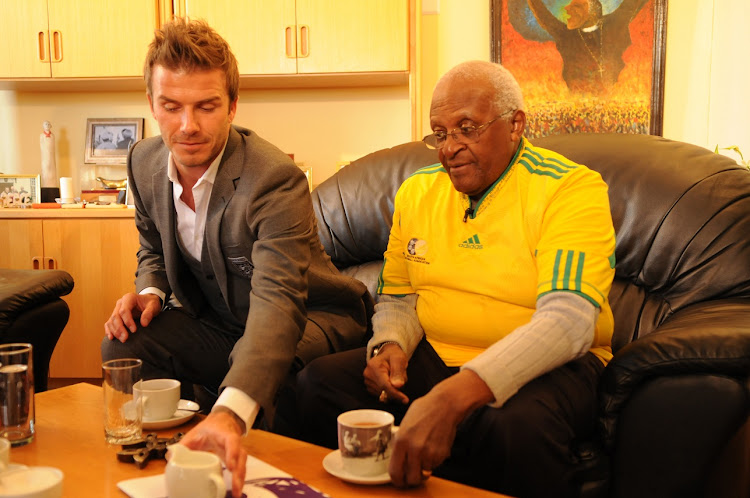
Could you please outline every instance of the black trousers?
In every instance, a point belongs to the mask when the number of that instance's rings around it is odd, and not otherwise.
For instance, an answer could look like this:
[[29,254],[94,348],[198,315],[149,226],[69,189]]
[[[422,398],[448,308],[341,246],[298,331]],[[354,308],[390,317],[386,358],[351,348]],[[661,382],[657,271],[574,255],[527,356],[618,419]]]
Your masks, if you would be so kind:
[[[579,464],[576,449],[579,442],[591,440],[595,432],[597,417],[597,384],[604,367],[600,360],[591,353],[587,354],[537,378],[524,386],[500,408],[485,406],[476,410],[459,425],[450,458],[434,471],[435,475],[474,486],[523,498],[530,497],[542,498],[576,496],[580,488]],[[297,375],[296,398],[297,411],[295,424],[299,431],[294,435],[306,441],[331,448],[337,448],[336,419],[341,412],[361,408],[383,409],[392,413],[398,425],[409,407],[398,404],[382,404],[364,388],[365,349],[363,348],[317,358]],[[411,401],[424,395],[436,384],[457,372],[456,368],[447,367],[425,339],[421,341],[409,363],[404,391]]]
[[[179,308],[172,308],[161,311],[146,328],[139,325],[137,331],[124,343],[104,337],[100,347],[103,361],[121,358],[137,358],[143,361],[141,374],[143,379],[164,378],[173,378],[181,381],[181,397],[185,399],[195,399],[200,402],[202,411],[209,411],[218,394],[218,390],[230,367],[229,357],[236,343],[244,333],[244,329],[221,322],[214,317],[194,318]],[[331,345],[322,329],[309,318],[302,338],[298,344],[296,362],[289,367],[292,374],[302,368],[306,360],[333,352]],[[200,388],[198,392],[194,392],[194,386]],[[238,357],[234,361],[243,361]]]

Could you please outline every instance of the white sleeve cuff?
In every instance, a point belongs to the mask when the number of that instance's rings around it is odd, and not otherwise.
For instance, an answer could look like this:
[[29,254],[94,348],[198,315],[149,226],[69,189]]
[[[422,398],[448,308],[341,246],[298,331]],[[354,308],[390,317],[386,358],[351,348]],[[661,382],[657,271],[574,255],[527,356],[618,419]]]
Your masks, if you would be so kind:
[[214,407],[221,406],[232,410],[245,424],[245,436],[253,424],[259,412],[260,408],[259,404],[244,392],[239,389],[232,387],[226,387],[221,393]]
[[139,292],[139,295],[149,294],[153,294],[158,296],[161,300],[163,304],[165,301],[166,294],[158,288],[156,287],[146,287]]

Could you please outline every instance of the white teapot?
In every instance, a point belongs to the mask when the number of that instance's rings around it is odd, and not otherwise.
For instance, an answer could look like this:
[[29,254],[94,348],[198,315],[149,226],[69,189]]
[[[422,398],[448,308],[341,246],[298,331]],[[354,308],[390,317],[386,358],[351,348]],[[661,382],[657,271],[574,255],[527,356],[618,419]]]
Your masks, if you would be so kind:
[[166,484],[169,498],[224,498],[226,494],[226,486],[223,478],[221,461],[219,457],[209,452],[191,450],[182,444],[176,444],[168,446],[169,455],[165,473]]

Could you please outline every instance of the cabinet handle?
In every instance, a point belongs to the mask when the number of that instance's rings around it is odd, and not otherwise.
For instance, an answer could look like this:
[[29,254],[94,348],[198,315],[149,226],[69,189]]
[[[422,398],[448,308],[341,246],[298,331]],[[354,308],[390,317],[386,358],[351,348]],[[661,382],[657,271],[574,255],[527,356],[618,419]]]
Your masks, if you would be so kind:
[[61,62],[63,58],[63,54],[62,35],[59,30],[53,30],[52,33],[53,48],[52,46],[53,53],[51,54],[53,58],[51,62],[57,63]]
[[285,29],[285,54],[287,58],[296,58],[295,49],[296,44],[294,39],[294,35],[295,31],[294,31],[292,26],[287,26]]
[[303,58],[308,57],[310,52],[309,47],[309,26],[305,25],[300,25],[299,29],[300,35],[298,57]]
[[56,269],[56,261],[54,258],[48,257],[47,259],[46,257],[45,269]]
[[41,269],[40,258],[36,257],[33,257],[32,260],[32,269],[37,270]]
[[47,63],[49,62],[48,51],[47,39],[45,31],[38,31],[38,57],[40,62]]

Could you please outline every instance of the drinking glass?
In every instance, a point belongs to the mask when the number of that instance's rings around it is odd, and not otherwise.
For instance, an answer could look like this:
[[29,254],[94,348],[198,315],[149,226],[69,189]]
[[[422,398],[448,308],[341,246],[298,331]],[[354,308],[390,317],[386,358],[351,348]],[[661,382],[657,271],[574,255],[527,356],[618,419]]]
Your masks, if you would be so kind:
[[140,380],[141,360],[130,358],[105,361],[102,365],[103,375],[104,411],[104,428],[106,441],[110,444],[121,444],[141,438],[142,422],[142,411],[141,404],[134,398],[133,385]]
[[8,439],[13,447],[26,444],[32,441],[34,436],[34,381],[33,374],[32,345],[28,343],[12,343],[0,345],[0,436]]

